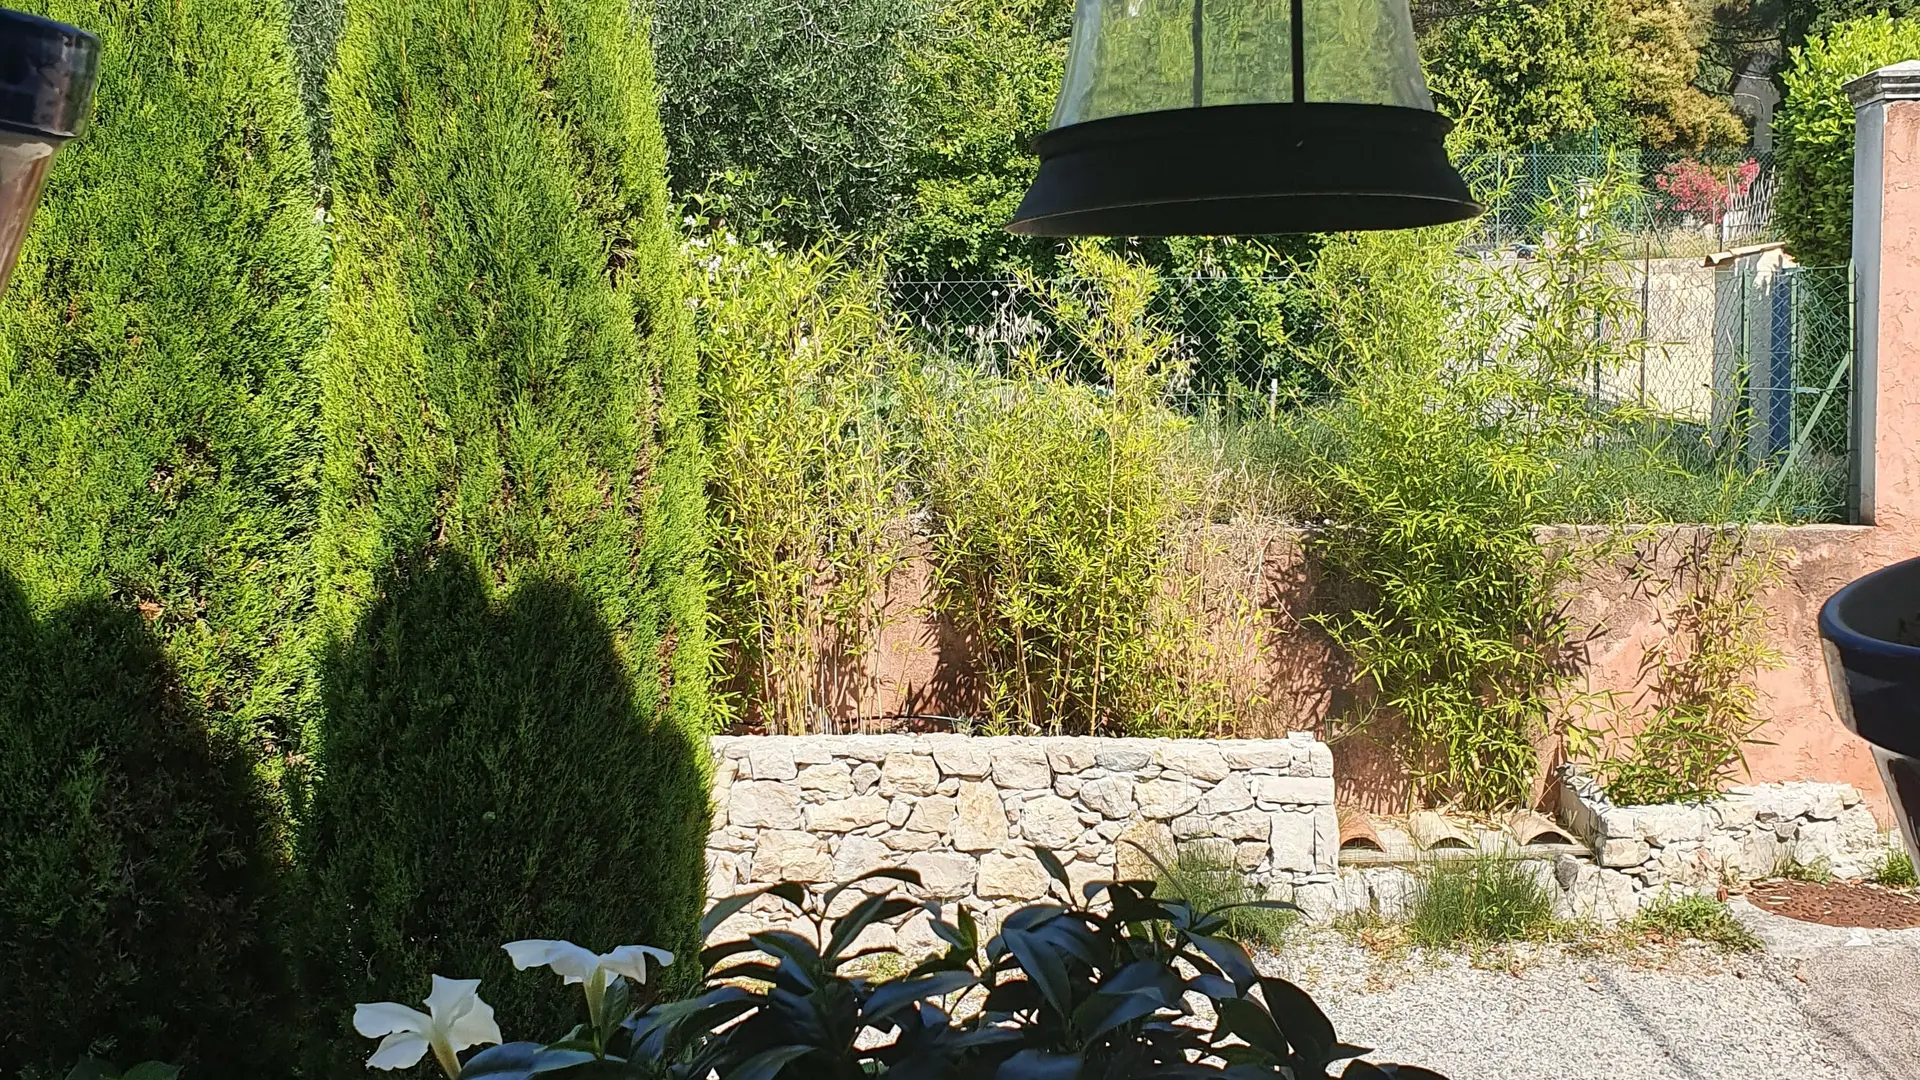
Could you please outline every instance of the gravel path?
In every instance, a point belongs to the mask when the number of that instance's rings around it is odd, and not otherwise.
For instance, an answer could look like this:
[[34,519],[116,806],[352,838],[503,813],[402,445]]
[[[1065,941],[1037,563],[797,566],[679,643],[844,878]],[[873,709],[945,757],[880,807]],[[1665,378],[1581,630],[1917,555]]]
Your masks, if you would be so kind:
[[[1920,954],[1907,938],[1861,941],[1837,948],[1824,940],[1801,949],[1773,949],[1758,954],[1726,955],[1704,948],[1597,954],[1559,946],[1530,947],[1474,960],[1459,954],[1381,956],[1330,932],[1314,932],[1261,961],[1263,969],[1292,979],[1312,991],[1346,1041],[1376,1048],[1372,1060],[1425,1065],[1460,1080],[1737,1080],[1776,1076],[1807,1080],[1915,1080],[1920,1077],[1920,1049],[1906,1042],[1920,1008]],[[1855,1017],[1847,990],[1870,987],[1881,1011],[1876,1018]],[[1755,924],[1778,917],[1750,910],[1741,916]]]

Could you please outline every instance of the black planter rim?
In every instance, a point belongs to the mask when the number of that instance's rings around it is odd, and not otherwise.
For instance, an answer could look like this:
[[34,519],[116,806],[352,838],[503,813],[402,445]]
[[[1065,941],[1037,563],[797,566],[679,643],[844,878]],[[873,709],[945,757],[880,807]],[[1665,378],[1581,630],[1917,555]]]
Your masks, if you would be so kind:
[[1106,117],[1050,130],[1034,140],[1041,168],[1008,229],[1025,235],[1248,235],[1415,227],[1466,220],[1482,211],[1447,158],[1443,141],[1453,124],[1433,111],[1402,106],[1335,102],[1224,105],[1154,111]]
[[52,142],[68,141],[79,133],[90,106],[99,59],[100,40],[92,33],[46,18],[0,7],[0,133]]
[[[1890,580],[1920,575],[1920,557],[1891,565],[1858,578],[1839,589],[1822,604],[1818,619],[1819,631],[1822,637],[1849,654],[1920,666],[1920,646],[1909,646],[1870,635],[1856,630],[1844,620],[1841,610],[1860,595],[1884,586]],[[1920,667],[1915,667],[1916,675],[1920,675]]]

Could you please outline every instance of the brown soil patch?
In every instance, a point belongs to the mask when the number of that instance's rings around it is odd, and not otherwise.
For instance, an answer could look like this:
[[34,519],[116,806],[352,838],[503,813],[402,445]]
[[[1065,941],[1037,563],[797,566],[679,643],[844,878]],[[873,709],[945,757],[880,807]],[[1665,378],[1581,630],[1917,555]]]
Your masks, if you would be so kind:
[[1794,919],[1831,926],[1882,929],[1920,928],[1920,899],[1878,887],[1843,884],[1823,884],[1795,881],[1776,881],[1752,885],[1747,898],[1757,908]]

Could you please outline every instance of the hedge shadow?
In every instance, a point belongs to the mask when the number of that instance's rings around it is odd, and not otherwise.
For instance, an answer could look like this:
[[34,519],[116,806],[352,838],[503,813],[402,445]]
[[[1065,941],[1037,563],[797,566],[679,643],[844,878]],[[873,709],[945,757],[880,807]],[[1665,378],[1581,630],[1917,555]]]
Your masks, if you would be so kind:
[[273,806],[255,767],[253,748],[211,733],[180,691],[178,674],[141,615],[105,599],[83,601],[36,621],[16,580],[0,569],[0,943],[0,1076],[56,1077],[90,1051],[125,1063],[151,1058],[173,1061],[202,1076],[255,1075],[285,1053],[291,987],[280,912],[284,868]]
[[689,950],[703,901],[707,766],[691,738],[650,703],[637,701],[628,668],[596,603],[559,580],[529,580],[496,604],[475,566],[462,555],[444,553],[390,570],[351,638],[333,646],[323,666],[324,728],[302,859],[315,905],[310,957],[319,1030],[336,1034],[322,1066],[352,1067],[371,1047],[346,1026],[353,1001],[422,999],[431,974],[477,979],[510,1037],[557,1037],[580,1018],[578,994],[547,972],[514,973],[500,945],[520,937],[563,938],[600,950],[635,942]]

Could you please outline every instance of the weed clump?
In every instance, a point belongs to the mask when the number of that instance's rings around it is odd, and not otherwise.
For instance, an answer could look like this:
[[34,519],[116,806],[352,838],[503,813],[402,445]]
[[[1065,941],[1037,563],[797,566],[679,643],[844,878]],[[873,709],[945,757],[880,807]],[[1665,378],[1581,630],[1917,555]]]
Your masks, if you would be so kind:
[[1483,945],[1541,937],[1553,926],[1553,898],[1532,867],[1523,861],[1493,855],[1437,863],[1418,886],[1409,906],[1408,935],[1413,943],[1431,948],[1463,944]]

